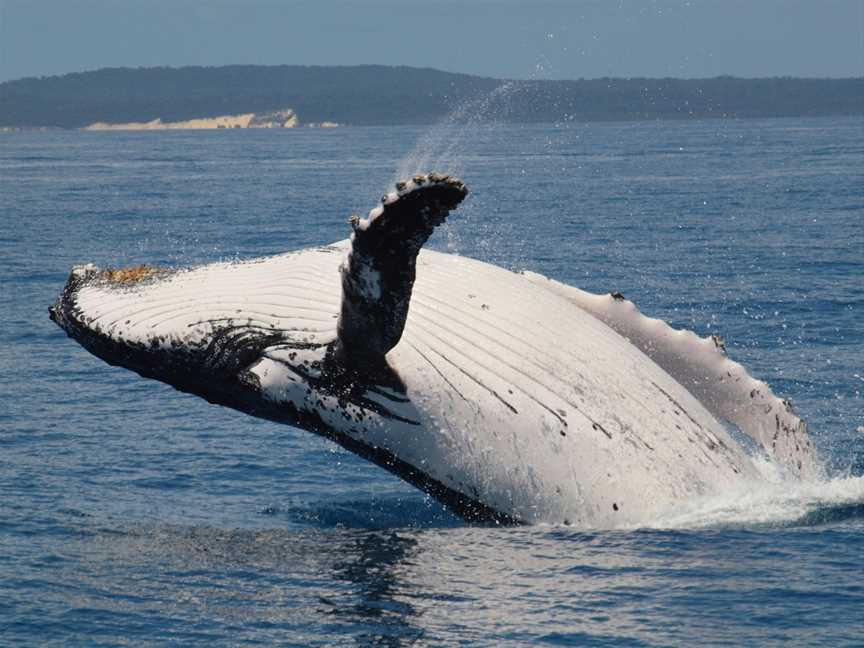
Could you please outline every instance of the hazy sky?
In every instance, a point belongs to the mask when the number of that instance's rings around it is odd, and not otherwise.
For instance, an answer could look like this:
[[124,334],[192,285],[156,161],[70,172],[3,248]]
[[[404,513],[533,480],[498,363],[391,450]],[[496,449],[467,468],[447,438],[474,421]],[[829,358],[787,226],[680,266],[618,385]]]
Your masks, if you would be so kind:
[[728,74],[749,77],[778,75],[832,77],[864,75],[864,0],[680,0],[676,1],[556,0],[329,0],[307,1],[245,0],[0,0],[0,80],[95,69],[108,66],[217,65],[236,63],[277,64],[401,64],[509,78],[588,78],[605,76],[700,77]]

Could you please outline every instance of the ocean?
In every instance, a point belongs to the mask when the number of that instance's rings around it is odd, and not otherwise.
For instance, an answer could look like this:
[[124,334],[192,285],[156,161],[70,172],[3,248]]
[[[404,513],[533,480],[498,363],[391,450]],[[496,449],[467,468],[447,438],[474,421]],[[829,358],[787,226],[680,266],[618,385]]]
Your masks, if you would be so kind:
[[[428,127],[101,133],[0,133],[0,308],[0,646],[232,645],[327,646],[517,646],[864,645],[864,120],[857,118],[679,121],[508,126],[469,119]],[[432,247],[516,269],[529,269],[594,292],[621,291],[648,314],[703,335],[720,334],[730,355],[796,405],[828,467],[825,481],[759,488],[748,494],[683,503],[675,514],[638,529],[471,526],[390,474],[309,433],[244,416],[103,363],[66,337],[46,316],[72,265],[192,264],[278,253],[346,238],[350,214],[365,214],[400,175],[431,169],[459,173],[473,193],[429,242]]]

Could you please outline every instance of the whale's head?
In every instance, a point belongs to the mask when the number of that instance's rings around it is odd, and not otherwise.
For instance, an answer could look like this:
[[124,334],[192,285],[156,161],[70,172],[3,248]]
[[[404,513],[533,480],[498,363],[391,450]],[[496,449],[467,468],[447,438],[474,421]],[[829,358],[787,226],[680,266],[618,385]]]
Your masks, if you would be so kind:
[[[382,410],[368,396],[369,390],[394,395],[405,388],[384,357],[401,337],[413,284],[416,254],[436,226],[468,193],[459,179],[431,173],[399,184],[365,220],[354,220],[351,241],[259,259],[216,263],[193,268],[167,269],[141,265],[122,269],[101,269],[91,264],[75,267],[55,304],[48,309],[51,319],[90,352],[110,364],[120,366],[223,405],[308,428],[315,426],[303,417],[360,416],[365,413],[393,414],[391,404],[405,400],[394,396]],[[347,406],[352,402],[364,412]]]
[[50,317],[71,337],[99,358],[219,404],[318,433],[392,472],[439,499],[469,520],[515,521],[455,487],[449,474],[432,474],[422,468],[430,452],[436,451],[432,438],[422,433],[430,419],[386,357],[401,340],[415,279],[417,255],[433,231],[468,194],[460,179],[432,172],[398,183],[364,219],[353,218],[350,241],[261,259],[211,264],[195,268],[167,269],[142,266],[107,271],[90,264],[74,268],[61,295],[49,310]]
[[291,364],[290,354],[305,354],[299,365],[313,353],[322,358],[335,338],[340,296],[338,267],[345,248],[337,245],[250,262],[219,263],[195,268],[171,269],[142,266],[120,269],[101,269],[91,264],[74,267],[59,298],[49,309],[50,318],[83,347],[111,365],[121,366],[204,398],[253,413],[266,404],[251,368],[270,353]]

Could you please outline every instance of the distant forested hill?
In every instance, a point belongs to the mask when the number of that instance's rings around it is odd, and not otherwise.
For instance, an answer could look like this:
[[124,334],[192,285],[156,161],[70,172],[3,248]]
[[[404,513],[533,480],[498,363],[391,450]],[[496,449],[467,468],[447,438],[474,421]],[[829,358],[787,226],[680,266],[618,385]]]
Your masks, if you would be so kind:
[[358,125],[415,124],[432,122],[473,100],[488,108],[482,117],[509,122],[551,122],[565,120],[607,120],[727,116],[735,117],[800,116],[864,114],[864,79],[801,79],[789,78],[745,79],[722,77],[707,79],[604,79],[565,81],[505,81],[428,69],[376,66],[294,66],[287,65],[162,68],[116,68],[51,77],[21,79],[0,84],[0,127],[81,127],[94,122],[148,121],[158,117],[167,121],[293,108],[302,122],[332,121]]

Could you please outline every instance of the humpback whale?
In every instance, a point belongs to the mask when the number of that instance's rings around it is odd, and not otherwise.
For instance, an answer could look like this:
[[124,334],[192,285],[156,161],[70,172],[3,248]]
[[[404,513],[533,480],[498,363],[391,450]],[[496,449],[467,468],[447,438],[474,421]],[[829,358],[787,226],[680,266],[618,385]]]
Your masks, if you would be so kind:
[[455,177],[432,173],[400,181],[365,218],[352,217],[350,240],[270,257],[172,269],[144,266],[115,270],[76,265],[49,315],[67,334],[99,358],[218,404],[316,433],[401,477],[468,521],[510,524],[549,522],[593,527],[637,525],[692,497],[719,494],[766,479],[759,465],[766,457],[790,479],[814,477],[822,468],[804,422],[764,384],[726,356],[720,338],[702,338],[645,316],[620,294],[594,295],[531,272],[515,272],[461,256],[422,249],[428,238],[469,193],[464,183]]

